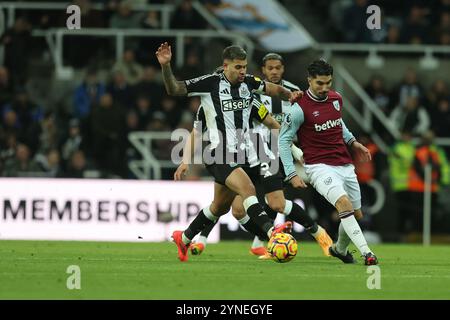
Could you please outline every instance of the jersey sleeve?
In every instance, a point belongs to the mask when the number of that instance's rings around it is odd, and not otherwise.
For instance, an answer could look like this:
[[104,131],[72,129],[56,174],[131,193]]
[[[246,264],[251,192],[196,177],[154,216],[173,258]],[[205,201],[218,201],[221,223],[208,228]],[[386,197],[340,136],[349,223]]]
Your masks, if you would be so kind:
[[251,113],[251,118],[256,120],[260,122],[263,122],[269,113],[268,110],[264,104],[254,95],[252,100]]
[[356,139],[354,136],[346,126],[343,120],[342,121],[343,137],[344,141],[347,145],[351,145]]
[[214,82],[216,81],[217,77],[217,75],[213,74],[207,74],[209,75],[204,75],[199,77],[187,80],[184,81],[185,84],[187,89],[188,96],[192,96],[198,94],[211,92],[213,89]]
[[245,81],[249,88],[249,89],[252,93],[254,92],[262,94],[266,93],[265,92],[266,86],[265,81],[264,81],[258,77],[251,75],[247,74],[245,78]]
[[279,138],[279,148],[280,158],[282,162],[286,176],[286,180],[290,180],[297,175],[293,161],[291,150],[291,145],[293,140],[296,136],[297,132],[304,121],[304,115],[302,110],[297,103],[294,103],[285,117],[283,122],[281,126]]

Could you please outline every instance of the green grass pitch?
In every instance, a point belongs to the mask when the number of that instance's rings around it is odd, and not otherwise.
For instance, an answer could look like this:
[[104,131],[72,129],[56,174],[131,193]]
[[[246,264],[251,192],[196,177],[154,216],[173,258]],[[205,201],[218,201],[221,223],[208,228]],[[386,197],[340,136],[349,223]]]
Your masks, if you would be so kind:
[[[387,244],[372,246],[380,260],[380,289],[367,289],[367,281],[370,276],[358,255],[359,265],[345,265],[335,258],[322,256],[320,248],[313,242],[299,243],[299,251],[296,258],[289,263],[281,264],[270,261],[261,261],[249,254],[249,241],[231,241],[208,245],[202,256],[191,256],[187,263],[178,262],[176,248],[173,243],[121,243],[87,242],[19,241],[0,241],[0,299],[195,299],[397,299],[450,299],[450,246],[391,245]],[[68,277],[67,268],[71,265],[78,265],[81,271],[81,290],[68,290],[66,284]]]

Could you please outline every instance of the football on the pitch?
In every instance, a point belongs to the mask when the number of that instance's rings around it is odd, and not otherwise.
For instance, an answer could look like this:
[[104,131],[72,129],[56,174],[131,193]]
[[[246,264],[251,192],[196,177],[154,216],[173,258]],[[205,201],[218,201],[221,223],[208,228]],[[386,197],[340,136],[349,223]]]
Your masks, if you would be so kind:
[[269,240],[268,247],[268,251],[272,256],[273,260],[279,263],[283,263],[291,261],[295,257],[297,253],[298,247],[297,242],[293,236],[289,234],[285,233],[277,233]]

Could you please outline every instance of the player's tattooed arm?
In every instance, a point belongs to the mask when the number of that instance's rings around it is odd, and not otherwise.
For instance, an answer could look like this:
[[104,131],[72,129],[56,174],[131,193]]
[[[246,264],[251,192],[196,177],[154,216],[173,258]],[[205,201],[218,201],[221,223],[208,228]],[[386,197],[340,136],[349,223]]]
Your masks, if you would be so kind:
[[187,94],[187,90],[186,85],[183,81],[177,81],[173,74],[170,63],[172,56],[171,47],[166,41],[157,49],[156,54],[158,61],[161,64],[163,80],[168,94],[170,95],[183,96]]
[[170,64],[165,64],[167,65],[162,65],[162,73],[163,79],[167,93],[170,95],[179,96],[183,96],[187,95],[187,89],[186,84],[182,81],[178,81],[173,74]]

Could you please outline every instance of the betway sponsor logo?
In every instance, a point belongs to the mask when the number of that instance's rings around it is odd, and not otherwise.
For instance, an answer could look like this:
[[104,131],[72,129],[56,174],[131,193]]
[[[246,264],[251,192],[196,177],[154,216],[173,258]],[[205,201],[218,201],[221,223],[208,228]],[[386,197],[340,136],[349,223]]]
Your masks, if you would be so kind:
[[250,106],[251,100],[252,99],[238,99],[236,100],[231,99],[227,100],[222,100],[222,109],[224,112],[229,111],[233,111],[246,109]]
[[316,132],[328,130],[327,129],[333,128],[337,126],[342,126],[342,118],[338,118],[340,119],[333,120],[329,120],[322,124],[315,124],[315,130]]

